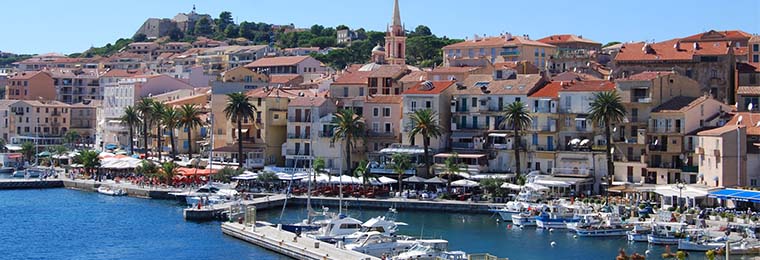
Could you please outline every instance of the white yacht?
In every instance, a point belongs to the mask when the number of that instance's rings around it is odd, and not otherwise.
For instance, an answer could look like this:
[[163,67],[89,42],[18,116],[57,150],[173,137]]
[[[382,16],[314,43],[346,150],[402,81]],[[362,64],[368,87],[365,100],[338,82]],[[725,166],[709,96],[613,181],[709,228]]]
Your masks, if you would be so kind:
[[427,240],[423,242],[419,241],[407,251],[393,257],[392,260],[436,260],[440,259],[463,260],[468,259],[466,253],[461,251],[448,251],[448,241],[444,240]]
[[315,239],[328,242],[333,242],[345,240],[348,236],[353,234],[357,232],[361,229],[362,222],[354,218],[348,217],[340,217],[331,219],[328,223],[320,228],[316,231],[312,233],[307,233],[306,235]]
[[376,231],[373,231],[364,233],[356,239],[356,242],[345,245],[347,249],[352,250],[377,257],[398,255],[400,253],[408,251],[413,246],[417,243],[417,240],[412,237],[406,236],[388,236]]
[[202,186],[194,191],[180,192],[173,192],[168,194],[173,195],[181,202],[183,202],[189,205],[194,205],[201,201],[201,198],[204,198],[203,201],[208,201],[207,205],[208,204],[212,204],[218,202],[234,199],[238,194],[238,192],[227,185],[225,185],[218,183],[209,183]]
[[494,207],[488,210],[491,212],[498,213],[501,218],[504,221],[510,222],[513,221],[512,216],[521,212],[528,210],[532,206],[530,203],[519,201],[511,201],[506,203],[506,205],[502,207]]
[[116,188],[106,185],[102,185],[97,189],[98,193],[111,196],[122,196],[127,194],[126,191],[120,188]]

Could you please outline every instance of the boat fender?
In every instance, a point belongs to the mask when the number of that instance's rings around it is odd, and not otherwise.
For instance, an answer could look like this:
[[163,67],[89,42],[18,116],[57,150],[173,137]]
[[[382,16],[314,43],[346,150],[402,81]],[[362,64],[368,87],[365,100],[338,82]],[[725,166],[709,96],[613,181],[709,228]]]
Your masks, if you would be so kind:
[[513,228],[512,227],[512,225],[510,224],[506,227],[509,229]]
[[552,248],[553,247],[556,246],[556,242],[554,241],[553,240],[550,244]]

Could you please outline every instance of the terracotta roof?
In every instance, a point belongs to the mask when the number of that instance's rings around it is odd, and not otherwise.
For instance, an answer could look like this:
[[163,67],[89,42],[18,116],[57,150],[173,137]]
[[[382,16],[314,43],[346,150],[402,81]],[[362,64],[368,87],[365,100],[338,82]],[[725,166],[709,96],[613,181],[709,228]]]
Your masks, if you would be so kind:
[[760,122],[760,117],[756,113],[744,112],[734,112],[734,116],[725,125],[737,125],[739,115],[742,116],[742,121],[740,125],[748,127],[747,131],[747,135],[760,135],[760,127],[757,127],[758,122]]
[[682,43],[677,39],[652,44],[648,43],[634,43],[624,44],[617,56],[615,57],[615,61],[648,61],[671,60],[692,60],[694,55],[727,55],[730,49],[728,42],[687,43]]
[[551,35],[538,40],[536,41],[542,42],[547,44],[551,44],[574,43],[576,42],[581,43],[597,44],[601,45],[601,43],[595,42],[591,40],[583,38],[581,37],[583,36],[578,36],[571,34],[562,34],[558,35]]
[[744,125],[728,124],[724,125],[724,126],[712,129],[699,132],[697,135],[702,136],[719,136],[732,131],[736,131],[736,129],[741,128],[746,128],[746,126]]
[[400,79],[399,78],[399,82],[420,82],[426,80],[427,80],[428,76],[427,77],[427,72],[423,71],[413,71],[411,72]]
[[748,40],[752,35],[748,33],[738,30],[719,31],[713,30],[685,37],[680,40],[684,42],[715,41],[737,41]]
[[21,100],[17,103],[14,103],[14,105],[20,103],[25,103],[31,106],[38,107],[68,107],[71,106],[67,104],[62,102],[56,101],[44,101],[44,102],[36,100]]
[[481,89],[482,85],[486,87],[490,95],[528,95],[534,92],[544,81],[542,76],[537,74],[525,74],[527,75],[518,74],[515,79],[503,80],[494,80],[492,75],[487,75],[475,74],[468,77],[460,83],[466,88],[459,88],[453,92],[454,94],[467,95],[485,95]]
[[[416,84],[405,91],[402,94],[406,95],[411,94],[439,94],[441,93],[450,87],[455,85],[455,81],[425,81]],[[432,84],[432,89],[426,89],[423,85],[427,84]]]
[[559,91],[561,88],[561,82],[557,81],[553,81],[548,84],[547,84],[534,93],[529,96],[529,97],[534,98],[548,98],[557,99],[559,96]]
[[517,70],[522,68],[524,66],[529,66],[533,68],[537,68],[532,62],[523,60],[524,61],[514,61],[498,62],[493,64],[494,67],[498,69],[499,68],[506,68],[513,69]]
[[742,95],[747,95],[756,96],[760,95],[760,86],[739,86],[737,92],[737,94]]
[[489,47],[493,46],[496,47],[509,46],[526,45],[541,46],[546,47],[555,48],[556,46],[536,41],[530,40],[520,36],[513,36],[508,41],[506,36],[498,36],[496,37],[490,37],[482,38],[475,40],[469,40],[449,45],[442,48],[445,49],[453,49],[467,47]]
[[254,67],[260,67],[283,66],[290,66],[295,65],[311,57],[309,56],[283,56],[279,57],[275,57],[263,58],[252,62],[244,66],[249,68]]
[[65,69],[55,68],[53,69],[48,69],[44,70],[51,74],[53,78],[83,78],[96,79],[100,77],[102,73],[95,69]]
[[346,70],[343,74],[339,75],[336,79],[331,85],[366,85],[368,81],[368,78],[372,71],[356,71]]
[[291,99],[304,96],[314,96],[317,90],[315,89],[302,89],[280,88],[260,88],[249,91],[245,94],[252,97],[258,97],[262,98],[275,97],[287,98]]
[[612,82],[604,80],[588,80],[586,81],[564,81],[560,83],[561,87],[559,92],[600,92],[611,91],[615,90],[615,84]]
[[125,78],[143,74],[143,70],[127,70],[115,69],[111,69],[106,72],[106,73],[101,76],[104,77],[121,77]]
[[320,106],[324,103],[328,101],[330,101],[326,98],[317,96],[318,97],[310,96],[306,96],[304,97],[300,97],[292,98],[290,102],[288,104],[289,107],[293,106],[298,107],[311,107]]
[[435,73],[465,73],[477,70],[479,67],[460,66],[462,67],[438,67],[433,69],[432,72]]
[[174,53],[169,52],[166,52],[159,54],[158,58],[157,56],[156,59],[159,60],[168,59],[175,55]]
[[739,56],[743,56],[748,55],[749,51],[749,49],[747,46],[744,46],[740,47],[735,47],[734,50],[734,55]]
[[574,72],[566,71],[568,72],[563,72],[556,75],[551,78],[552,80],[557,81],[569,81],[573,80],[577,81],[584,80],[601,80],[601,79],[592,75],[587,74],[583,73]]
[[638,73],[625,78],[619,80],[627,81],[625,80],[634,81],[647,81],[659,78],[660,75],[665,75],[676,74],[672,71],[647,71],[639,73]]
[[749,63],[737,62],[737,71],[739,71],[739,73],[749,73],[760,72],[760,63]]
[[652,113],[661,112],[684,112],[704,102],[710,98],[708,96],[692,97],[678,96],[652,109]]
[[383,78],[396,78],[404,74],[407,70],[406,66],[400,65],[381,65],[380,67],[372,71],[369,75],[369,77],[378,78],[378,77]]
[[381,96],[374,96],[368,97],[368,99],[364,102],[367,103],[373,103],[394,104],[400,104],[402,101],[402,96],[396,95],[385,95]]
[[[36,76],[41,73],[47,73],[43,71],[29,71],[27,72],[18,72],[9,77],[9,79],[14,80],[27,80],[32,78]],[[49,73],[47,74],[50,76],[51,76]]]
[[296,74],[275,74],[269,76],[270,80],[270,83],[275,84],[280,84],[289,83],[294,80],[303,76]]

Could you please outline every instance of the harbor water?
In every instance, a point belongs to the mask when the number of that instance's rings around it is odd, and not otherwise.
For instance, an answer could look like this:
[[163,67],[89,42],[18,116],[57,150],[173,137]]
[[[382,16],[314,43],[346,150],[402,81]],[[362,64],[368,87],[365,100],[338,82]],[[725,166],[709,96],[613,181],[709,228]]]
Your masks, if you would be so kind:
[[[173,201],[150,200],[126,197],[110,197],[96,193],[62,189],[42,190],[16,190],[0,191],[0,217],[0,247],[3,253],[0,259],[289,259],[275,253],[223,235],[218,222],[197,223],[183,221],[182,216],[182,207]],[[532,228],[519,229],[504,223],[497,223],[495,215],[404,211],[400,211],[396,220],[410,224],[399,229],[401,234],[431,238],[442,238],[448,240],[450,249],[474,253],[488,253],[513,259],[615,259],[619,249],[624,249],[629,255],[635,252],[643,254],[650,249],[649,259],[658,259],[665,248],[644,243],[628,243],[623,237],[607,238],[574,238],[572,233],[557,230],[553,232]],[[259,212],[258,219],[276,223],[292,223],[305,218],[305,209],[298,207],[289,207],[282,211],[278,209],[271,209]],[[384,210],[362,208],[358,205],[350,205],[347,214],[361,220],[385,214]],[[703,252],[693,252],[689,259],[705,259]],[[320,205],[314,205],[318,211]]]

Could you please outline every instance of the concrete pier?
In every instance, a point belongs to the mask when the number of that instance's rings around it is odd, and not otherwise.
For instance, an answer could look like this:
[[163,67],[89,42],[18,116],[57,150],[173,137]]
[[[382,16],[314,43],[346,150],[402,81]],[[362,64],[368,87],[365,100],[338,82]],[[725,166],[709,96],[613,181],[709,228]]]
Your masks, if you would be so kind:
[[[396,197],[379,199],[375,198],[359,198],[343,197],[343,203],[344,207],[348,207],[352,209],[365,208],[387,209],[392,207],[401,210],[415,210],[441,212],[464,213],[489,213],[489,208],[493,206],[502,206],[505,204],[482,202],[461,201],[449,200],[425,200],[397,198]],[[340,199],[337,197],[311,197],[312,206],[323,206],[338,207]],[[289,202],[298,205],[306,205],[306,196],[298,196],[289,200]]]
[[268,208],[281,206],[285,203],[286,196],[282,194],[275,194],[248,200],[230,202],[205,206],[199,208],[195,207],[185,208],[183,211],[183,215],[186,220],[200,221],[221,220],[225,217],[222,213],[228,210],[232,207],[247,206],[254,206],[258,209],[268,209]]
[[176,199],[174,198],[176,197],[168,193],[173,192],[178,192],[182,190],[177,189],[142,187],[129,183],[116,183],[112,181],[100,182],[96,182],[92,180],[78,180],[62,179],[65,188],[87,191],[96,192],[101,185],[107,185],[109,186],[123,189],[127,194],[127,196],[142,198],[170,200]]
[[43,180],[32,178],[28,179],[0,179],[0,190],[7,189],[39,189],[56,188],[60,188],[64,187],[63,180],[59,179],[49,179]]
[[379,258],[342,248],[310,238],[302,236],[294,240],[295,234],[268,226],[257,226],[254,231],[250,226],[246,228],[243,224],[227,222],[223,222],[221,228],[223,233],[247,242],[287,256],[295,259],[318,260],[326,260],[330,259],[341,260],[379,260]]

